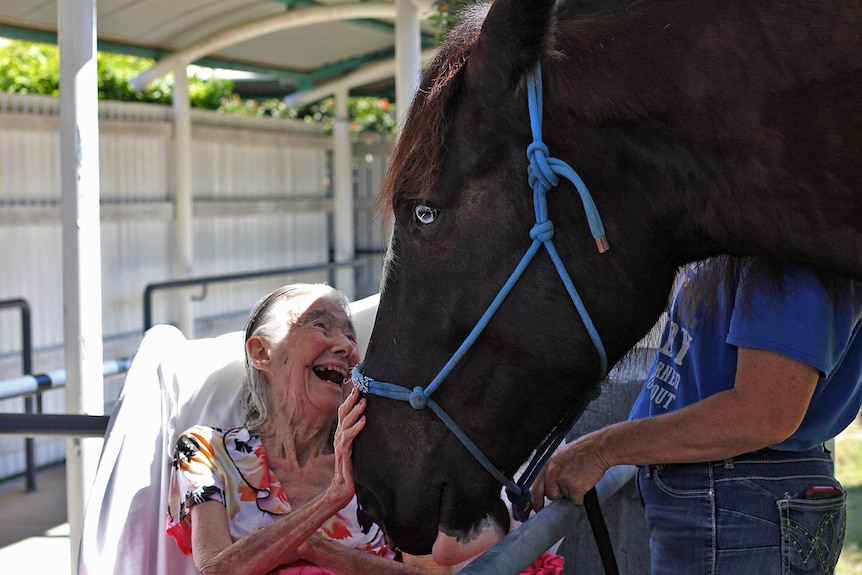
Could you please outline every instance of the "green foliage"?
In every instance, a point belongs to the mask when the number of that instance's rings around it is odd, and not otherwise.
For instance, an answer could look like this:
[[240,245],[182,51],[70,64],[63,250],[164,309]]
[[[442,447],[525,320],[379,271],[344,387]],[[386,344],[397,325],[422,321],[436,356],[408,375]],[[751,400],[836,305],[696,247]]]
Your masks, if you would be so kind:
[[43,45],[24,42],[10,42],[0,48],[0,90],[25,94],[40,94],[57,96],[59,92],[59,57],[56,49],[50,51]]
[[448,32],[457,22],[457,16],[461,9],[469,5],[477,2],[479,0],[436,0],[437,14],[432,15],[429,19],[438,30],[437,35],[437,39],[438,43],[442,42]]
[[224,99],[233,95],[233,82],[229,80],[214,78],[202,80],[194,76],[189,79],[189,97],[193,107],[212,110],[216,110],[220,108]]
[[136,92],[132,91],[129,85],[129,81],[138,74],[144,71],[153,64],[152,60],[107,53],[97,53],[98,73],[99,99],[107,100],[134,101],[154,103],[171,104],[172,84],[166,76],[155,81],[143,90]]
[[[331,98],[298,110],[289,108],[281,100],[273,99],[259,101],[242,99],[233,92],[233,82],[219,79],[202,80],[192,76],[189,81],[191,107],[208,109],[230,114],[267,116],[279,118],[302,119],[308,122],[322,123],[331,130],[334,114],[334,102]],[[10,41],[0,47],[0,91],[59,96],[59,54],[56,46],[19,41]],[[173,79],[169,76],[158,79],[142,90],[134,92],[129,84],[130,80],[153,65],[154,60],[111,53],[98,52],[98,99],[168,104],[172,101]],[[377,132],[382,133],[394,133],[397,126],[389,99],[358,97],[349,99],[350,128],[355,133]]]
[[835,466],[836,476],[848,493],[846,517],[847,523],[844,546],[836,570],[836,575],[862,575],[862,413],[860,417],[835,439]]
[[[11,41],[0,47],[0,91],[59,96],[59,52],[57,46],[19,41]],[[98,52],[97,59],[98,93],[100,99],[170,104],[172,96],[172,80],[168,78],[159,79],[141,91],[133,91],[128,81],[153,65],[154,60],[110,53]],[[221,105],[222,99],[231,96],[234,83],[224,80],[202,80],[192,76],[189,81],[190,100],[193,107],[215,109]]]
[[[282,118],[301,119],[307,122],[322,123],[328,131],[332,129],[334,118],[334,99],[330,98],[298,109],[288,108],[282,100],[272,99],[259,101],[243,100],[234,94],[231,98],[223,99],[219,111],[225,113],[248,115],[269,116]],[[348,112],[350,120],[350,131],[356,133],[395,133],[397,125],[393,114],[394,110],[388,99],[369,97],[351,97],[348,101]]]
[[294,118],[296,117],[292,110],[288,109],[281,100],[275,99],[271,99],[258,101],[254,100],[243,100],[236,93],[221,99],[220,103],[217,109],[220,113],[232,114],[250,116],[268,116],[282,118]]
[[351,130],[355,132],[396,132],[397,124],[392,113],[392,107],[389,100],[385,98],[351,98],[348,103],[351,122]]

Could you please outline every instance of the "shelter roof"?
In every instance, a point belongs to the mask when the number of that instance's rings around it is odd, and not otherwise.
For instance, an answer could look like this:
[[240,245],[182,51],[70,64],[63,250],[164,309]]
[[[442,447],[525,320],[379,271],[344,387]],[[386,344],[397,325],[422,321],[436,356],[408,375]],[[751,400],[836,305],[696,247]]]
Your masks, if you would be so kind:
[[[179,58],[187,63],[249,73],[236,80],[237,91],[247,97],[278,97],[319,87],[362,68],[381,64],[395,57],[395,0],[96,0],[98,49],[157,59]],[[0,0],[0,36],[52,43],[57,40],[57,0]],[[423,6],[419,12],[422,30],[422,50],[435,46],[434,31],[427,18],[433,11],[433,0],[414,2]],[[354,94],[373,92],[392,95],[394,80],[376,78],[351,89]]]

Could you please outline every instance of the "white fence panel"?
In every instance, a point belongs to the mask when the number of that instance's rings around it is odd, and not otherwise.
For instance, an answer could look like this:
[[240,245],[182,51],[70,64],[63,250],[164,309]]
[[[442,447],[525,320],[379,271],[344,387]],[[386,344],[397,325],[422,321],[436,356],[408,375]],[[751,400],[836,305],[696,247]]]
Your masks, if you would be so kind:
[[[244,118],[193,110],[192,159],[194,274],[204,276],[318,264],[329,260],[332,240],[331,139],[319,126],[269,118]],[[106,359],[129,356],[137,349],[143,326],[143,290],[148,284],[174,279],[173,143],[170,107],[131,103],[101,102],[100,111],[101,254],[102,264],[103,326]],[[25,298],[31,307],[35,374],[63,368],[61,205],[59,153],[59,102],[55,98],[0,93],[0,300]],[[196,336],[203,337],[242,327],[249,308],[266,292],[290,281],[328,281],[327,271],[296,275],[209,286],[192,306],[197,321]],[[378,251],[384,246],[382,227],[370,211],[385,168],[388,139],[356,143],[357,247]],[[0,380],[20,375],[21,328],[18,314],[5,310],[0,316]],[[0,478],[23,472],[23,438],[0,438]],[[382,257],[377,255],[371,269],[357,269],[357,297],[377,292]],[[168,290],[153,295],[154,322],[171,323],[178,319]],[[40,464],[63,459],[64,440],[38,439],[36,460]],[[44,393],[45,411],[64,412],[63,390]],[[0,412],[20,412],[23,400],[0,400]],[[119,388],[114,381],[106,382],[106,399],[115,398]]]
[[357,274],[357,289],[364,294],[376,293],[379,289],[383,265],[383,251],[388,244],[388,239],[390,222],[375,210],[375,201],[383,181],[388,163],[389,150],[392,143],[392,139],[376,137],[367,139],[354,145],[354,166],[355,180],[354,185],[355,211],[356,217],[354,223],[357,251],[367,254],[369,265],[359,270]]

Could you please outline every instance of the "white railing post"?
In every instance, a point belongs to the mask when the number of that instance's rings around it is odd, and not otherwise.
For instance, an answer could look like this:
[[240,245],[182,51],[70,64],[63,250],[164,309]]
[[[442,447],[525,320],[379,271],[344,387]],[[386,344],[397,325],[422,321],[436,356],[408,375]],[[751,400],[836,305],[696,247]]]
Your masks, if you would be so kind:
[[[174,164],[174,219],[176,238],[175,266],[178,278],[187,278],[192,276],[194,272],[193,233],[193,204],[191,154],[191,109],[188,78],[185,64],[179,64],[174,70],[173,102],[174,148],[173,160]],[[178,290],[176,296],[179,307],[179,328],[188,339],[194,339],[194,320],[189,290]]]
[[[66,0],[58,3],[58,41],[60,48],[60,140],[62,207],[64,334],[67,379],[66,392],[66,412],[73,414],[102,414],[104,409],[102,332],[99,149],[96,43],[96,0]],[[85,506],[97,467],[102,439],[67,439],[66,459],[67,475],[67,509],[70,528],[71,572],[76,573],[77,557]]]
[[413,0],[396,0],[396,25],[395,36],[396,72],[396,116],[399,122],[403,121],[404,115],[412,99],[417,86],[421,69],[421,34],[418,10]]
[[[349,109],[348,104],[349,90],[344,87],[335,92],[335,116],[333,130],[333,193],[334,197],[333,216],[334,253],[336,262],[352,260],[355,256],[354,245],[354,204],[352,154],[349,127]],[[336,287],[352,301],[355,297],[355,271],[352,267],[335,271]]]

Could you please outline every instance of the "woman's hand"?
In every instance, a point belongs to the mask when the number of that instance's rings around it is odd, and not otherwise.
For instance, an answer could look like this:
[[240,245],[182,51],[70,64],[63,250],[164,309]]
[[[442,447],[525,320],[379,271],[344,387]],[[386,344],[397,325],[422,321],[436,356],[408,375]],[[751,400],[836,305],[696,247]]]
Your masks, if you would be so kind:
[[360,394],[359,390],[354,387],[338,410],[338,424],[335,434],[334,444],[335,454],[335,472],[330,489],[336,493],[345,506],[353,497],[355,492],[354,487],[352,469],[352,445],[355,438],[364,427],[367,419],[362,415],[366,405],[366,401]]
[[642,419],[619,422],[584,436],[566,446],[553,456],[534,484],[532,502],[536,512],[544,506],[544,498],[553,499],[565,497],[580,505],[585,493],[596,484],[611,465],[641,465],[667,463],[688,463],[720,460],[757,450],[784,441],[797,430],[805,415],[819,379],[819,373],[814,367],[777,352],[753,348],[739,347],[734,387],[720,392],[676,411]]
[[532,507],[537,512],[543,508],[545,497],[552,500],[564,497],[579,505],[583,504],[584,494],[598,483],[610,466],[596,446],[601,443],[597,438],[600,430],[582,437],[567,445],[552,456],[537,478],[532,488]]

